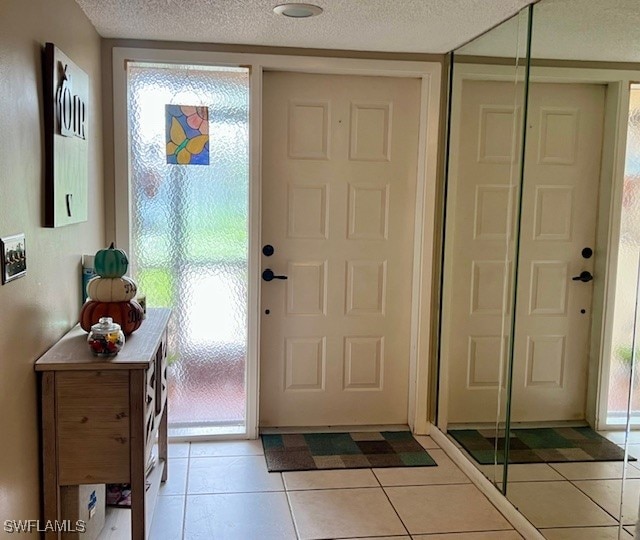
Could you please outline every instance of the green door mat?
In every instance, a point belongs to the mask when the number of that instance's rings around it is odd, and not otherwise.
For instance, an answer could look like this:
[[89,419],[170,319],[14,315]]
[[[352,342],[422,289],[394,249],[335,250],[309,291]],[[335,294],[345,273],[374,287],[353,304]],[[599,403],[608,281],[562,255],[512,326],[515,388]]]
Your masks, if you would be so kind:
[[[510,437],[509,464],[537,463],[585,462],[594,461],[624,461],[624,450],[588,427],[566,428],[534,428],[530,429],[520,428],[511,430]],[[496,444],[496,429],[477,430],[465,429],[456,429],[447,431],[479,464],[493,464]],[[497,463],[504,463],[504,431],[498,439],[498,450]],[[635,457],[629,459],[635,462]]]
[[435,462],[409,431],[378,432],[324,433],[261,435],[267,467],[270,472],[301,471],[312,470],[426,466],[436,466]]

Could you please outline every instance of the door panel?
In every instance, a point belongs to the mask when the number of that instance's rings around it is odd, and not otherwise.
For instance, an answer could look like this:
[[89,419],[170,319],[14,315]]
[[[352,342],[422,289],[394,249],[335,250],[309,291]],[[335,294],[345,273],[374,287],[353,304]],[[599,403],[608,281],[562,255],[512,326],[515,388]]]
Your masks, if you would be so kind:
[[262,243],[274,245],[275,255],[263,258],[263,266],[288,278],[262,282],[260,422],[262,426],[292,426],[392,424],[407,423],[411,290],[420,88],[419,79],[319,75],[272,72],[264,75]]

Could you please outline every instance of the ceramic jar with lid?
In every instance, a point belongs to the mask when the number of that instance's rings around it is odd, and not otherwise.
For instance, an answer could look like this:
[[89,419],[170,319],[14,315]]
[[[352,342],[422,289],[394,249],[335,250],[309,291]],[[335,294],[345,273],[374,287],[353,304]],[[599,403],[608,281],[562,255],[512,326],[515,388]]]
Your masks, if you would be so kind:
[[88,346],[94,355],[104,357],[115,356],[122,348],[125,341],[125,337],[119,324],[113,322],[112,317],[102,317],[97,324],[93,325],[87,339]]

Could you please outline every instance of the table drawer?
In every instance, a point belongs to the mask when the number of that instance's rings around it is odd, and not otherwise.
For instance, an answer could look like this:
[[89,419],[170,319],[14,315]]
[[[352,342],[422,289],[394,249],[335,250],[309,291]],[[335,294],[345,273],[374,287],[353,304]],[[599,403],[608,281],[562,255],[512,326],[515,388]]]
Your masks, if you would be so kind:
[[125,371],[69,371],[56,373],[56,426],[58,445],[59,473],[59,481],[61,485],[115,482],[128,482],[130,457],[129,450],[130,432],[129,399],[129,373]]

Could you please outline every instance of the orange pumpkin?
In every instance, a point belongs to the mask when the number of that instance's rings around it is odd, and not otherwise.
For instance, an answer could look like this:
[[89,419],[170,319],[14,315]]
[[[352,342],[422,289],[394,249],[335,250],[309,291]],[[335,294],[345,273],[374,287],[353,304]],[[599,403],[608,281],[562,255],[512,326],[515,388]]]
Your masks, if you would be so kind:
[[82,307],[80,315],[80,324],[83,329],[88,332],[91,330],[91,326],[97,323],[101,317],[111,317],[114,321],[120,325],[125,335],[129,335],[140,327],[143,319],[143,311],[140,305],[136,301],[132,300],[121,302],[104,302],[89,300]]

